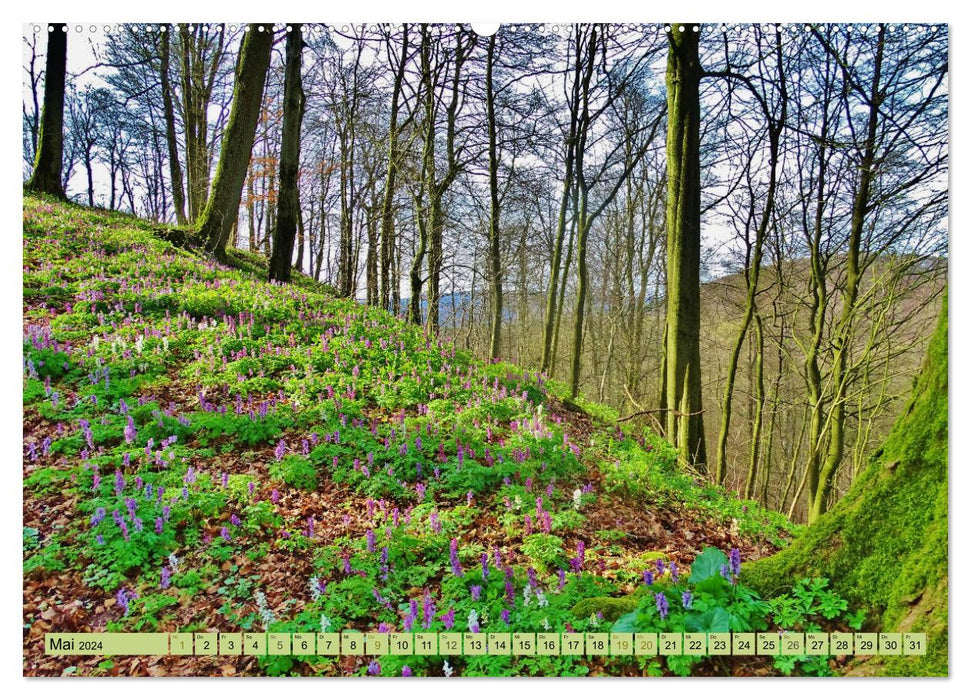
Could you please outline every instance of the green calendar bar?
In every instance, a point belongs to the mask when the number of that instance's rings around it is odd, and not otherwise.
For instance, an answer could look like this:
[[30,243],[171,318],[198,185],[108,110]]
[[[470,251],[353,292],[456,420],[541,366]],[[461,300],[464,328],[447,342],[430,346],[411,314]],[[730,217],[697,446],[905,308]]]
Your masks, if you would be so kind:
[[715,633],[613,633],[503,632],[469,633],[452,632],[382,633],[346,630],[338,633],[293,632],[197,633],[49,633],[45,635],[45,654],[53,655],[121,656],[125,655],[178,656],[385,656],[502,656],[511,658],[530,656],[582,656],[591,657],[644,656],[651,657],[682,655],[699,656],[820,656],[925,655],[927,646],[926,634],[911,632],[851,633],[799,632]]
[[50,655],[93,655],[98,656],[131,655],[169,655],[169,633],[46,633],[45,638],[45,654]]

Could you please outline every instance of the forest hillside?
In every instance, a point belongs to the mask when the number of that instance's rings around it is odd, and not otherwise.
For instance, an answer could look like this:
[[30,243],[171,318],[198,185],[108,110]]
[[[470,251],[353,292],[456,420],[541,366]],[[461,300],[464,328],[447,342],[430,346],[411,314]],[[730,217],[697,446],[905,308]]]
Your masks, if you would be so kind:
[[[737,583],[737,563],[762,558],[788,543],[798,527],[677,469],[673,447],[649,431],[606,423],[599,405],[566,399],[566,387],[504,362],[482,363],[378,309],[333,297],[324,286],[298,276],[290,286],[266,283],[260,259],[230,249],[228,267],[167,242],[166,230],[134,218],[27,195],[24,201],[24,506],[25,639],[27,675],[61,675],[83,671],[39,652],[44,631],[269,630],[594,630],[660,594],[671,601],[670,625],[704,624],[689,617],[726,606],[734,628],[768,629],[775,607]],[[153,661],[132,657],[90,663],[84,674],[374,673],[443,674],[442,660],[429,657],[355,658],[277,658],[165,657]],[[449,667],[462,675],[710,673],[792,672],[795,662],[774,666],[771,659],[513,658],[463,657]],[[728,599],[690,599],[696,572],[722,561]],[[854,622],[844,607],[818,619],[830,628]],[[829,674],[839,662],[815,659],[810,672]]]

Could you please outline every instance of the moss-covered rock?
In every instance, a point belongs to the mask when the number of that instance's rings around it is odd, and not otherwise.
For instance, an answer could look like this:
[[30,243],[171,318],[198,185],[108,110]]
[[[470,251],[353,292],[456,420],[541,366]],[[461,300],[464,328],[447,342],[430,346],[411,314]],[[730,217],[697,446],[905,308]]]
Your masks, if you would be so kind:
[[890,631],[922,631],[928,634],[928,654],[924,657],[875,657],[856,670],[861,673],[888,675],[947,675],[948,635],[948,497],[947,478],[948,412],[948,346],[947,302],[945,298],[939,322],[905,413],[898,419],[886,441],[844,497],[786,550],[743,568],[743,581],[767,597],[791,586],[795,579],[805,576],[829,577],[834,590],[868,612],[867,627]]
[[595,597],[582,600],[573,607],[571,612],[578,618],[586,618],[599,612],[605,620],[613,622],[623,615],[634,611],[648,590],[646,587],[640,587],[631,594],[615,598],[611,597]]
[[615,621],[623,615],[634,611],[639,603],[639,598],[632,596],[625,596],[620,598],[602,597],[588,598],[577,603],[572,609],[572,613],[578,618],[583,619],[601,612],[604,619],[611,622]]

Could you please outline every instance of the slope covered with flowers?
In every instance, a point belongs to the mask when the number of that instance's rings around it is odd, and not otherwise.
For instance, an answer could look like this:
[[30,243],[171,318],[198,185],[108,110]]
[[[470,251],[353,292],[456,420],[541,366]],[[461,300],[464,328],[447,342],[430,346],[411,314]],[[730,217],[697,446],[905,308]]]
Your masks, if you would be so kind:
[[[134,218],[24,198],[24,671],[30,675],[97,674],[512,675],[633,674],[659,670],[658,662],[631,658],[361,657],[121,657],[111,660],[42,656],[44,631],[337,631],[343,629],[399,631],[609,631],[610,621],[660,585],[675,586],[707,545],[746,559],[763,556],[783,545],[792,530],[782,517],[745,504],[676,470],[672,447],[648,431],[609,424],[602,407],[566,408],[558,384],[505,363],[485,364],[382,311],[331,296],[324,287],[302,277],[288,287],[265,283],[258,259],[237,253],[234,268],[220,266],[168,242],[164,233]],[[680,589],[667,606],[689,609],[693,592]],[[614,611],[606,598],[624,603]]]

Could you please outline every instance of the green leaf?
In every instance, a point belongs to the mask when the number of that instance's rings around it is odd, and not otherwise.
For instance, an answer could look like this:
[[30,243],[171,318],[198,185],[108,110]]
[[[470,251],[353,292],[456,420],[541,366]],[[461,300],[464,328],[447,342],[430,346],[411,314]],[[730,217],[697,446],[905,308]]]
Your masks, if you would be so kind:
[[721,567],[729,563],[725,554],[719,549],[712,547],[706,547],[693,563],[691,567],[691,574],[689,578],[689,583],[699,583],[715,576],[721,576]]
[[614,624],[612,628],[612,632],[621,633],[627,633],[639,631],[636,624],[639,613],[636,611],[621,616]]
[[685,617],[685,630],[691,632],[722,633],[730,631],[730,614],[723,608],[717,607],[709,610],[703,613],[696,613]]
[[854,613],[847,616],[847,623],[853,630],[860,630],[866,617],[866,612],[863,610],[858,610]]
[[788,675],[794,670],[799,657],[793,656],[778,656],[774,663],[775,668]]

